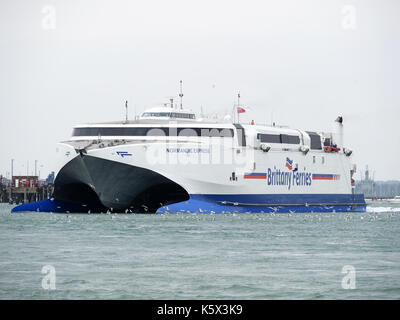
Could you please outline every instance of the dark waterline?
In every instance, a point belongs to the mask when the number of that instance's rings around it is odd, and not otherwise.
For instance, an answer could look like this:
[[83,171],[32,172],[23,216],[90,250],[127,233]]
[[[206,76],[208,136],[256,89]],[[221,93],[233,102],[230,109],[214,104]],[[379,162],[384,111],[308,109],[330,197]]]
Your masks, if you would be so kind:
[[[162,214],[157,215],[111,214],[96,215],[80,214],[20,213],[10,214],[11,206],[0,203],[0,299],[400,299],[400,206],[381,202],[368,207],[366,213],[258,214]],[[42,268],[46,265],[54,266],[56,273],[56,290],[46,290],[42,288]],[[356,289],[342,289],[343,266],[353,266],[356,271]]]

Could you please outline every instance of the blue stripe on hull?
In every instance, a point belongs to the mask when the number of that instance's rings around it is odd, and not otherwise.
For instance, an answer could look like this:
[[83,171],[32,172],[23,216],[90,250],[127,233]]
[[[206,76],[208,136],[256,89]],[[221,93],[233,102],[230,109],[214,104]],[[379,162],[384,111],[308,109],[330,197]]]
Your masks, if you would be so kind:
[[176,212],[226,213],[230,212],[241,213],[247,212],[254,213],[267,212],[272,213],[331,212],[365,212],[366,208],[366,203],[362,194],[289,194],[276,194],[262,195],[258,194],[246,195],[242,194],[238,195],[192,194],[190,200],[162,207],[157,210],[157,213]]
[[191,194],[189,198],[193,199],[211,202],[225,201],[234,202],[253,204],[303,204],[307,203],[309,204],[332,203],[344,203],[348,204],[353,203],[361,203],[365,204],[365,202],[363,194]]

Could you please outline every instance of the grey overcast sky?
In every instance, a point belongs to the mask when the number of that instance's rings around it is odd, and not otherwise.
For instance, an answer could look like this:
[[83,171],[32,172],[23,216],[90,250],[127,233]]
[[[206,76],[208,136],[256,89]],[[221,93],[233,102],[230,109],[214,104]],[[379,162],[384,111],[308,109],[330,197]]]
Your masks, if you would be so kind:
[[354,150],[354,161],[358,167],[357,180],[367,164],[378,180],[400,179],[400,171],[396,170],[399,159],[400,129],[400,1],[378,0],[276,0],[270,1],[236,0],[185,0],[131,1],[67,0],[63,1],[1,0],[0,6],[0,174],[8,175],[11,158],[15,159],[14,174],[33,172],[36,158],[42,179],[54,168],[56,142],[69,138],[73,124],[124,119],[124,100],[129,100],[131,118],[145,108],[158,105],[179,92],[179,79],[184,81],[184,104],[198,112],[202,105],[206,112],[230,112],[238,90],[243,103],[253,109],[240,118],[244,121],[272,122],[309,130],[331,130],[333,119],[343,114],[345,129],[345,144]]

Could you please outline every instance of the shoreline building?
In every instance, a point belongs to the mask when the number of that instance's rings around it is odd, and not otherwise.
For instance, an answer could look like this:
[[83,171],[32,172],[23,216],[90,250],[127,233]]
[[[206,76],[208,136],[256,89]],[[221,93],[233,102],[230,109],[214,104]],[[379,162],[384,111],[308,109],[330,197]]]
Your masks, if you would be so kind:
[[376,181],[373,174],[371,178],[369,167],[368,169],[368,165],[364,173],[364,177],[361,177],[361,180],[355,182],[355,193],[363,193],[365,198],[378,199],[383,199],[392,198],[400,195],[400,181],[391,180],[387,181]]
[[369,169],[367,164],[364,174],[364,180],[362,176],[360,181],[356,181],[355,189],[356,193],[363,193],[365,198],[373,198],[377,197],[376,190],[376,184],[373,177],[371,178]]

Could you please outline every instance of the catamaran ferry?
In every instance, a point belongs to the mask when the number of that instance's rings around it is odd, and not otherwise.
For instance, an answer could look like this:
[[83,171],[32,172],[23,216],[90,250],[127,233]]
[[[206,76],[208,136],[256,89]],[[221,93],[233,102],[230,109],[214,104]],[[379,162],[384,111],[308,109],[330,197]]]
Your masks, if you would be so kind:
[[351,163],[352,151],[343,145],[343,119],[339,116],[335,122],[337,130],[333,133],[314,132],[271,125],[245,124],[228,117],[222,120],[197,117],[195,113],[182,107],[178,107],[172,103],[167,105],[147,110],[136,120],[79,125],[75,126],[71,138],[57,145],[59,167],[54,184],[54,193],[51,199],[17,206],[13,211],[85,212],[93,213],[98,212],[202,212],[206,213],[251,212],[340,212],[365,211],[366,205],[363,194],[354,194],[354,179],[355,167]]

